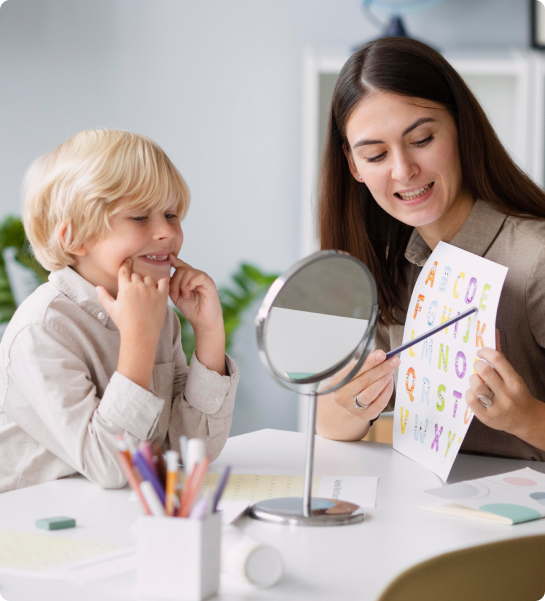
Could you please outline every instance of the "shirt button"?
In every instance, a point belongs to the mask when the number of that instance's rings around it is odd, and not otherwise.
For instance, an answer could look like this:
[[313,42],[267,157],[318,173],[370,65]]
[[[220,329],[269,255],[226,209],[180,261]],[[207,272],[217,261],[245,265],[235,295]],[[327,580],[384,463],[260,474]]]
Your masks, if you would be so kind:
[[104,320],[106,316],[104,312],[99,312],[98,315],[99,320]]

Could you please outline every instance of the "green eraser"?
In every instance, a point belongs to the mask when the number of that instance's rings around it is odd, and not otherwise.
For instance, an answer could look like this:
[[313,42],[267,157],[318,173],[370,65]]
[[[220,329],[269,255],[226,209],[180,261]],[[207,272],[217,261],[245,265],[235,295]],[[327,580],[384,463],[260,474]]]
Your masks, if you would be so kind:
[[45,518],[36,520],[35,524],[37,528],[48,530],[54,530],[75,527],[76,523],[75,519],[64,516],[59,517]]

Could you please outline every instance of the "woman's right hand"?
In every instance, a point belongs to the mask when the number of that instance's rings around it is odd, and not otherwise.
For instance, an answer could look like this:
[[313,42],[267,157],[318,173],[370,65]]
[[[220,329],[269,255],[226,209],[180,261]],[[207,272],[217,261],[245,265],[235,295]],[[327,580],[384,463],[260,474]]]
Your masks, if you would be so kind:
[[[334,401],[353,415],[365,421],[369,421],[377,418],[387,405],[392,395],[394,388],[394,370],[401,364],[398,355],[386,361],[386,354],[381,350],[377,350],[369,355],[356,376],[349,382],[341,388],[332,393]],[[349,366],[332,378],[331,385],[343,379],[351,367]],[[358,396],[359,404],[368,406],[366,408],[355,408],[354,403],[356,394]]]

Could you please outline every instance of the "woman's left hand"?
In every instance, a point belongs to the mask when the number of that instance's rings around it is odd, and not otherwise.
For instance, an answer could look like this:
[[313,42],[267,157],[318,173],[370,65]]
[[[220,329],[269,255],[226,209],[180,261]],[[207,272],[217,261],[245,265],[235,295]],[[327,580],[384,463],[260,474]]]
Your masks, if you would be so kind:
[[[524,439],[524,433],[528,428],[542,404],[532,396],[522,378],[514,369],[501,352],[490,348],[484,348],[477,351],[477,356],[483,360],[475,362],[474,367],[475,372],[469,379],[470,388],[466,392],[465,396],[467,404],[481,422],[492,428],[510,433]],[[484,407],[478,400],[478,395],[491,398],[493,404],[489,407]]]
[[170,280],[170,286],[169,293],[171,300],[189,322],[194,330],[204,330],[223,329],[223,318],[221,306],[216,287],[213,280],[204,272],[197,270],[181,260],[171,253],[169,257],[172,265],[176,270]]

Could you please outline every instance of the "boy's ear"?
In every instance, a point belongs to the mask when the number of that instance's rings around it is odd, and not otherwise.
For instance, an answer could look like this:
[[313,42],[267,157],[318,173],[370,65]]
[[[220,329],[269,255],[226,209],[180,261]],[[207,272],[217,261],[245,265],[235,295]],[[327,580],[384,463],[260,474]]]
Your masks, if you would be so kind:
[[60,244],[65,251],[73,255],[80,256],[85,256],[87,253],[87,249],[84,243],[79,247],[75,249],[73,248],[68,249],[68,240],[69,224],[67,221],[63,221],[58,225],[56,233]]
[[362,183],[362,180],[356,167],[351,153],[343,143],[343,151],[347,160],[349,168],[352,175],[358,182],[358,183]]

